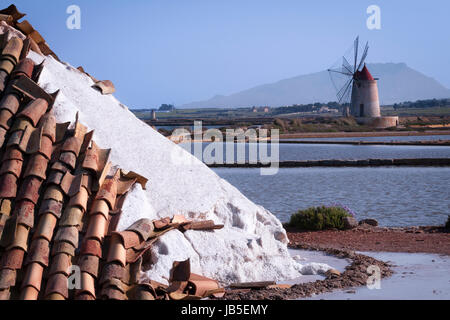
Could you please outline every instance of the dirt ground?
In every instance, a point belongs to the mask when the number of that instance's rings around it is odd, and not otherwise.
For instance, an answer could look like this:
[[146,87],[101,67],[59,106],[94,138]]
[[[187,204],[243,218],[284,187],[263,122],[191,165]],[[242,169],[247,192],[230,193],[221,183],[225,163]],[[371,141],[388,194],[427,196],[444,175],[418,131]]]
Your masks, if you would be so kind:
[[414,253],[430,253],[450,255],[450,231],[440,227],[417,227],[395,228],[371,227],[359,227],[355,229],[344,231],[338,231],[332,230],[312,232],[304,232],[292,230],[288,230],[288,237],[293,245],[305,248],[311,247],[318,248],[331,248],[344,250],[365,251],[405,252]]

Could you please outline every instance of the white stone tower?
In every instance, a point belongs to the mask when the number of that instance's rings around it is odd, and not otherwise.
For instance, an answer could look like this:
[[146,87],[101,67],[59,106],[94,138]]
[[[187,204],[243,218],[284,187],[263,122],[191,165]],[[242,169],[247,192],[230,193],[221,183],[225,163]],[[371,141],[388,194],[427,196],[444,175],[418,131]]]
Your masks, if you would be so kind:
[[379,98],[378,93],[377,80],[373,78],[365,64],[361,71],[357,71],[354,75],[354,80],[352,90],[351,103],[350,114],[355,117],[368,118],[381,117]]

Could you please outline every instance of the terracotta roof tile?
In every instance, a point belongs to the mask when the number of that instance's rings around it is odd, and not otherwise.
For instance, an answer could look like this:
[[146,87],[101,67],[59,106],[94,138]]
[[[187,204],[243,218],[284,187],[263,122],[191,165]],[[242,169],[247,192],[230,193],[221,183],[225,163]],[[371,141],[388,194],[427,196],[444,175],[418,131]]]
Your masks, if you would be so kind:
[[76,165],[76,159],[77,159],[76,155],[71,152],[64,152],[60,154],[59,160],[71,168],[71,170],[74,170]]
[[68,298],[68,282],[67,278],[64,274],[58,273],[57,273],[50,276],[47,282],[45,293],[47,297],[51,294],[56,293],[62,296],[66,299]]
[[42,201],[39,212],[40,215],[48,213],[52,214],[55,217],[59,219],[61,217],[61,213],[63,205],[63,203],[55,200],[53,199],[46,199]]
[[28,242],[29,228],[21,224],[17,224],[15,230],[14,234],[14,238],[10,243],[7,248],[7,250],[18,248],[22,249],[27,252],[28,246]]
[[[28,300],[30,301],[37,300],[39,295],[39,290],[32,286],[27,286],[22,289],[20,297],[20,300]],[[38,275],[37,271],[33,276],[37,276]]]
[[53,256],[59,254],[65,254],[71,256],[75,256],[75,251],[76,247],[71,244],[72,243],[61,241],[54,243],[51,250],[51,255]]
[[61,219],[59,224],[61,227],[65,227],[72,226],[78,227],[82,226],[82,222],[83,216],[84,213],[82,209],[78,207],[69,207],[67,208],[66,208],[65,212]]
[[0,272],[0,290],[3,290],[8,289],[11,287],[15,286],[16,280],[16,270],[8,269],[1,269]]
[[146,240],[152,235],[154,228],[152,221],[148,219],[140,219],[127,228],[128,231],[133,231],[140,235],[141,239],[141,240],[145,241]]
[[102,215],[107,219],[109,215],[109,208],[108,203],[104,200],[95,200],[93,203],[93,204],[90,211],[90,215],[102,214],[100,215]]
[[122,241],[121,237],[118,236],[113,234],[107,258],[108,263],[112,262],[116,262],[122,265],[122,266],[126,266],[126,250]]
[[40,195],[39,192],[40,186],[41,188],[42,181],[41,179],[34,176],[28,176],[30,177],[26,177],[19,189],[19,191],[17,195],[16,201],[19,201],[28,200],[36,204],[38,200]]
[[0,127],[5,128],[3,129],[9,130],[13,123],[13,118],[14,114],[12,114],[9,110],[5,109],[1,109],[0,112]]
[[15,248],[4,253],[2,257],[1,264],[2,268],[10,269],[12,270],[16,270],[21,269],[25,252],[25,251],[19,248]]
[[83,242],[82,246],[80,251],[82,255],[92,255],[101,258],[102,256],[102,249],[101,244],[99,241],[91,239],[87,239],[87,240]]
[[48,105],[47,101],[41,98],[37,98],[39,99],[34,100],[27,105],[17,116],[19,118],[25,118],[29,120],[34,127],[37,127],[38,123],[40,119],[45,113],[48,107]]
[[26,260],[26,264],[33,263],[38,263],[45,267],[48,267],[49,263],[50,247],[49,241],[46,241],[48,240],[41,238],[39,238],[32,241],[30,248],[29,253]]
[[29,228],[33,228],[34,226],[34,214],[35,204],[29,201],[25,200],[24,200],[17,203],[15,208],[14,211],[15,216],[16,214],[16,219],[17,223],[22,224],[28,227]]
[[81,272],[81,290],[77,290],[76,295],[81,295],[79,294],[87,293],[94,297],[96,296],[95,291],[95,278],[90,274],[85,272]]
[[64,202],[64,196],[62,193],[60,188],[56,186],[50,185],[46,190],[44,194],[43,199],[46,200],[50,199],[54,200],[58,202]]
[[87,204],[89,196],[88,192],[85,188],[81,187],[77,193],[73,196],[70,199],[68,205],[69,207],[73,206],[74,207],[78,207],[80,208],[85,212],[87,208]]
[[78,229],[75,227],[61,227],[57,232],[55,238],[55,242],[66,242],[70,243],[73,247],[77,248],[78,247],[79,235]]
[[88,273],[97,279],[99,270],[100,258],[96,256],[90,255],[82,255],[78,260],[78,264],[80,268],[81,271],[84,272]]
[[7,160],[2,162],[0,169],[0,175],[4,174],[9,173],[13,174],[16,178],[19,178],[21,174],[23,163],[23,161],[19,160]]
[[69,268],[71,265],[71,256],[63,253],[57,255],[52,258],[52,262],[49,271],[49,276],[53,275],[54,274],[61,273],[67,276],[69,276],[68,272]]
[[11,112],[11,114],[16,114],[19,108],[20,102],[18,94],[10,93],[9,94],[5,94],[1,100],[0,101],[0,109],[5,109]]
[[15,198],[17,193],[17,177],[13,174],[8,173],[1,176],[0,177],[0,198]]
[[57,218],[54,214],[50,213],[46,213],[41,216],[39,221],[35,232],[33,236],[33,239],[43,238],[50,242],[52,239],[55,228],[57,222]]
[[25,16],[25,14],[19,12],[17,8],[14,4],[11,4],[10,6],[0,11],[1,14],[11,15],[15,21],[19,20]]
[[26,168],[23,176],[26,177],[32,176],[40,178],[41,180],[45,180],[46,178],[46,174],[48,162],[48,159],[44,156],[40,154],[34,154],[30,159]]

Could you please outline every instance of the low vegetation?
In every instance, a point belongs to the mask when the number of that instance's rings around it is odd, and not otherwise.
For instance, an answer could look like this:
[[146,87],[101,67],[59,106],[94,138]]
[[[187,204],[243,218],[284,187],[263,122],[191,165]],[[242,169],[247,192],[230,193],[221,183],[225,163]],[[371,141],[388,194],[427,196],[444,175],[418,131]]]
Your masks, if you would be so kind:
[[344,218],[353,216],[350,210],[344,207],[340,206],[322,206],[318,207],[311,207],[305,210],[301,210],[291,216],[290,221],[287,226],[303,230],[314,230],[312,231],[331,229],[335,228],[336,229],[343,230],[345,226]]

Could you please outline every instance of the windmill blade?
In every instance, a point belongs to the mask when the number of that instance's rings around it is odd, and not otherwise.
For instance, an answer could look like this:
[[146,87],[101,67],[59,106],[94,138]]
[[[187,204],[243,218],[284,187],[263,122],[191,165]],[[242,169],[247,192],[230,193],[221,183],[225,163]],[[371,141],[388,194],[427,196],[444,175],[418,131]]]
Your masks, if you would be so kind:
[[355,51],[354,58],[354,66],[353,73],[354,73],[359,69],[355,69],[357,65],[358,54],[359,44],[359,36],[357,36],[354,42],[354,53]]
[[344,86],[339,90],[337,94],[339,104],[340,103],[346,103],[350,101],[350,95],[353,82],[353,78],[349,80],[348,80]]
[[335,73],[340,74],[347,76],[353,76],[353,74],[344,70],[345,71],[330,69],[326,70],[331,73]]
[[369,46],[368,45],[368,41],[365,46],[365,48],[363,52],[363,55],[361,56],[361,60],[358,66],[357,70],[360,70],[361,67],[365,61],[366,58],[368,53]]
[[349,74],[353,74],[352,67],[349,63],[345,57],[343,57],[343,65],[342,63],[343,70],[345,69]]

